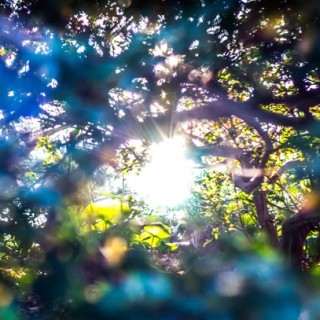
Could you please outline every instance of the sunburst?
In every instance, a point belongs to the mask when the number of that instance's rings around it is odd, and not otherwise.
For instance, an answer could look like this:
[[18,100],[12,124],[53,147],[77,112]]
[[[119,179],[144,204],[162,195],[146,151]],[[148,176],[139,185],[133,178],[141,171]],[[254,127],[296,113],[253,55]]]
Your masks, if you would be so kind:
[[186,157],[186,147],[184,139],[180,136],[175,136],[159,143],[151,145],[150,150],[150,160],[141,171],[140,175],[131,176],[127,179],[131,189],[144,199],[151,206],[172,208],[181,204],[190,196],[190,192],[195,170],[195,164]]

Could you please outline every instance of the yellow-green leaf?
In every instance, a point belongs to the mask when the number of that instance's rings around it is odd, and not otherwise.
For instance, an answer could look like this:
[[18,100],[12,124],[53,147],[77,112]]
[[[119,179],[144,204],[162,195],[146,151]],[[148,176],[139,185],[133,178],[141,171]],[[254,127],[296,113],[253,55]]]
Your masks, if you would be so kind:
[[128,204],[117,199],[103,199],[90,204],[82,211],[80,215],[80,220],[85,224],[93,225],[93,229],[101,230],[104,225],[106,229],[110,225],[108,224],[113,224],[117,223],[126,215],[131,212]]
[[169,239],[170,237],[170,228],[163,224],[159,223],[157,224],[153,224],[144,226],[143,230],[148,233],[161,239]]

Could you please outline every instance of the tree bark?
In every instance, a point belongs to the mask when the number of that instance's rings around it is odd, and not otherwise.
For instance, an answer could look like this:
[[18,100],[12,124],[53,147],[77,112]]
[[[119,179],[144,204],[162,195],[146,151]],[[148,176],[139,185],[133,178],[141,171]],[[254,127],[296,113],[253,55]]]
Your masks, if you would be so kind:
[[301,211],[285,221],[282,227],[282,235],[281,248],[284,253],[287,257],[290,263],[294,266],[300,269],[304,268],[303,264],[303,260],[305,255],[304,250],[304,246],[308,235],[311,230],[319,229],[320,221],[320,212]]
[[271,246],[277,249],[279,249],[280,245],[279,239],[277,233],[273,220],[269,213],[267,205],[267,191],[258,190],[254,192],[254,197],[253,199],[257,214],[257,218],[260,226],[266,233],[268,237],[269,242]]

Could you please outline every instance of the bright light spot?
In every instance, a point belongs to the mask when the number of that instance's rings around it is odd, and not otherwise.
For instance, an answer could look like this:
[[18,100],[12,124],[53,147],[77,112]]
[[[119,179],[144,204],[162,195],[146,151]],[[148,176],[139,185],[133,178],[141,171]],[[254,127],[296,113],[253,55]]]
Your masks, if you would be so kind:
[[199,40],[194,40],[196,41],[193,41],[189,47],[189,50],[193,50],[197,49],[200,43]]
[[181,221],[186,217],[186,212],[182,210],[175,210],[170,212],[171,214],[171,218],[176,220],[180,222]]
[[152,145],[150,151],[150,161],[142,170],[139,176],[131,176],[128,180],[129,186],[148,203],[153,206],[162,207],[174,207],[184,202],[190,194],[190,189],[194,174],[194,163],[190,160],[186,159],[185,154],[185,144],[182,137],[175,137],[158,144]]
[[53,78],[49,84],[48,83],[47,87],[56,88],[58,85],[58,81],[57,80]]
[[179,64],[183,62],[184,57],[181,55],[171,55],[167,57],[165,61],[168,66],[172,69],[177,68]]
[[62,104],[57,103],[53,102],[55,103],[49,103],[41,104],[40,107],[43,110],[49,115],[54,117],[60,115],[65,112]]
[[110,266],[115,266],[120,264],[124,258],[127,251],[127,244],[126,240],[120,237],[111,237],[113,238],[108,238],[105,242],[104,247],[100,249],[101,252]]
[[85,52],[86,48],[86,47],[82,45],[77,49],[77,53],[80,53],[78,54]]
[[164,77],[170,74],[170,71],[164,63],[159,63],[155,66],[154,71],[157,77]]
[[21,76],[26,73],[29,72],[30,68],[29,66],[29,62],[28,60],[18,72],[19,76]]
[[16,58],[17,54],[14,52],[10,54],[9,55],[5,61],[6,68],[7,67],[11,67],[13,64]]
[[165,41],[160,41],[162,42],[158,43],[152,51],[153,56],[156,57],[161,57],[165,56],[169,51],[170,53],[173,51],[169,50],[168,45]]

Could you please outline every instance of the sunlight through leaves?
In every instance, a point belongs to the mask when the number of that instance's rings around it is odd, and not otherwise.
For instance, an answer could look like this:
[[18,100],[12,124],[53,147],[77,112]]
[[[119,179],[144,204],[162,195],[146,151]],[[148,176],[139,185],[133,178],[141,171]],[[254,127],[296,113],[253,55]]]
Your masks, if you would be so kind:
[[190,189],[194,176],[194,163],[185,156],[186,149],[184,141],[182,137],[177,136],[157,144],[152,145],[150,149],[150,160],[142,170],[139,176],[130,176],[128,179],[129,186],[148,203],[152,206],[159,207],[174,207],[184,202],[190,196]]

